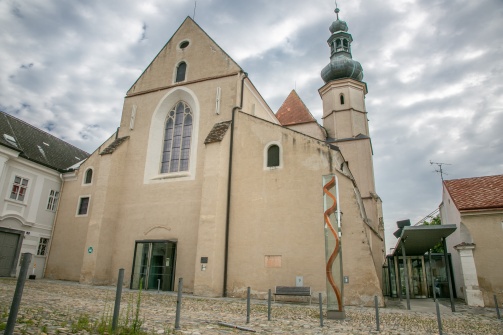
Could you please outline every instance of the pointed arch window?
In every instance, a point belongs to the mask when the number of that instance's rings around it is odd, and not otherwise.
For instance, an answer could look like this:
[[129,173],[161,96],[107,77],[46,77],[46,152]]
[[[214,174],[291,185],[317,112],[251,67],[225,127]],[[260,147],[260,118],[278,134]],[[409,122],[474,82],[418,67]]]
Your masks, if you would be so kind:
[[175,82],[181,82],[185,80],[187,64],[184,62],[182,62],[178,64],[176,71],[176,77]]
[[185,171],[189,171],[189,165],[191,142],[192,135],[193,115],[192,111],[189,105],[182,101],[179,101],[169,112],[165,123],[164,138],[160,173],[169,173]]

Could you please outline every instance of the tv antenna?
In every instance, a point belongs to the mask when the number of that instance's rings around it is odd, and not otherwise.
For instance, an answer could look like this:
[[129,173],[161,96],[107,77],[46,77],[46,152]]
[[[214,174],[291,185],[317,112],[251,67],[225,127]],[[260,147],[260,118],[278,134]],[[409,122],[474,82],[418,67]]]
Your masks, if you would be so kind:
[[452,164],[438,162],[434,162],[430,160],[430,164],[433,165],[437,165],[438,167],[438,168],[434,170],[436,172],[440,174],[442,182],[443,181],[444,181],[443,177],[444,173],[446,175],[449,175],[443,171],[442,166],[445,165],[450,165]]

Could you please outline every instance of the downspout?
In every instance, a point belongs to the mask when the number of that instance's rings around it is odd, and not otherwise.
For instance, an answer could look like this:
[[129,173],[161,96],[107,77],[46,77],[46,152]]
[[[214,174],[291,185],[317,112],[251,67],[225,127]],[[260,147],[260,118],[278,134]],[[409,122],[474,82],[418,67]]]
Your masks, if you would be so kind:
[[243,106],[244,81],[247,77],[247,72],[241,72],[242,76],[241,83],[241,87],[240,106],[235,106],[232,110],[231,128],[230,137],[229,159],[228,174],[227,200],[226,217],[225,240],[224,272],[223,277],[223,297],[227,297],[227,283],[228,267],[229,245],[229,238],[230,216],[231,194],[232,169],[233,155],[234,124],[235,118],[235,112]]
[[45,274],[47,265],[49,260],[50,253],[53,241],[54,232],[56,227],[56,221],[58,217],[60,201],[61,201],[64,187],[64,180],[62,176],[62,172],[61,174],[60,172],[59,177],[61,181],[61,187],[58,200],[56,212],[54,216],[52,228],[48,247],[47,245],[47,250],[46,259],[44,263],[44,267],[42,273],[42,278],[45,278]]

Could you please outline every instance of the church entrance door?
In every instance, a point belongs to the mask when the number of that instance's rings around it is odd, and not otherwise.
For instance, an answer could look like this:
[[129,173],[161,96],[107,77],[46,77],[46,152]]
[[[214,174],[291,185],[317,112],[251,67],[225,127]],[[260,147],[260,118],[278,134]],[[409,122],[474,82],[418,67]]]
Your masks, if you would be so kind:
[[131,289],[139,289],[141,284],[142,289],[151,290],[173,291],[174,287],[174,282],[176,254],[176,242],[168,241],[137,241],[135,247],[131,285]]

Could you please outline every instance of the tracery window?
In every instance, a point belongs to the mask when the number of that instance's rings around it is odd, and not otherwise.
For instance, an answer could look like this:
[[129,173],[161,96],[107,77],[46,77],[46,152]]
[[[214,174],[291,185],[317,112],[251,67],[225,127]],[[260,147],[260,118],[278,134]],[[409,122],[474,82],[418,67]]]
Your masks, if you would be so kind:
[[189,105],[182,101],[179,101],[169,112],[165,123],[164,138],[160,173],[168,173],[185,171],[189,170],[190,149],[191,145],[193,118],[193,114]]

